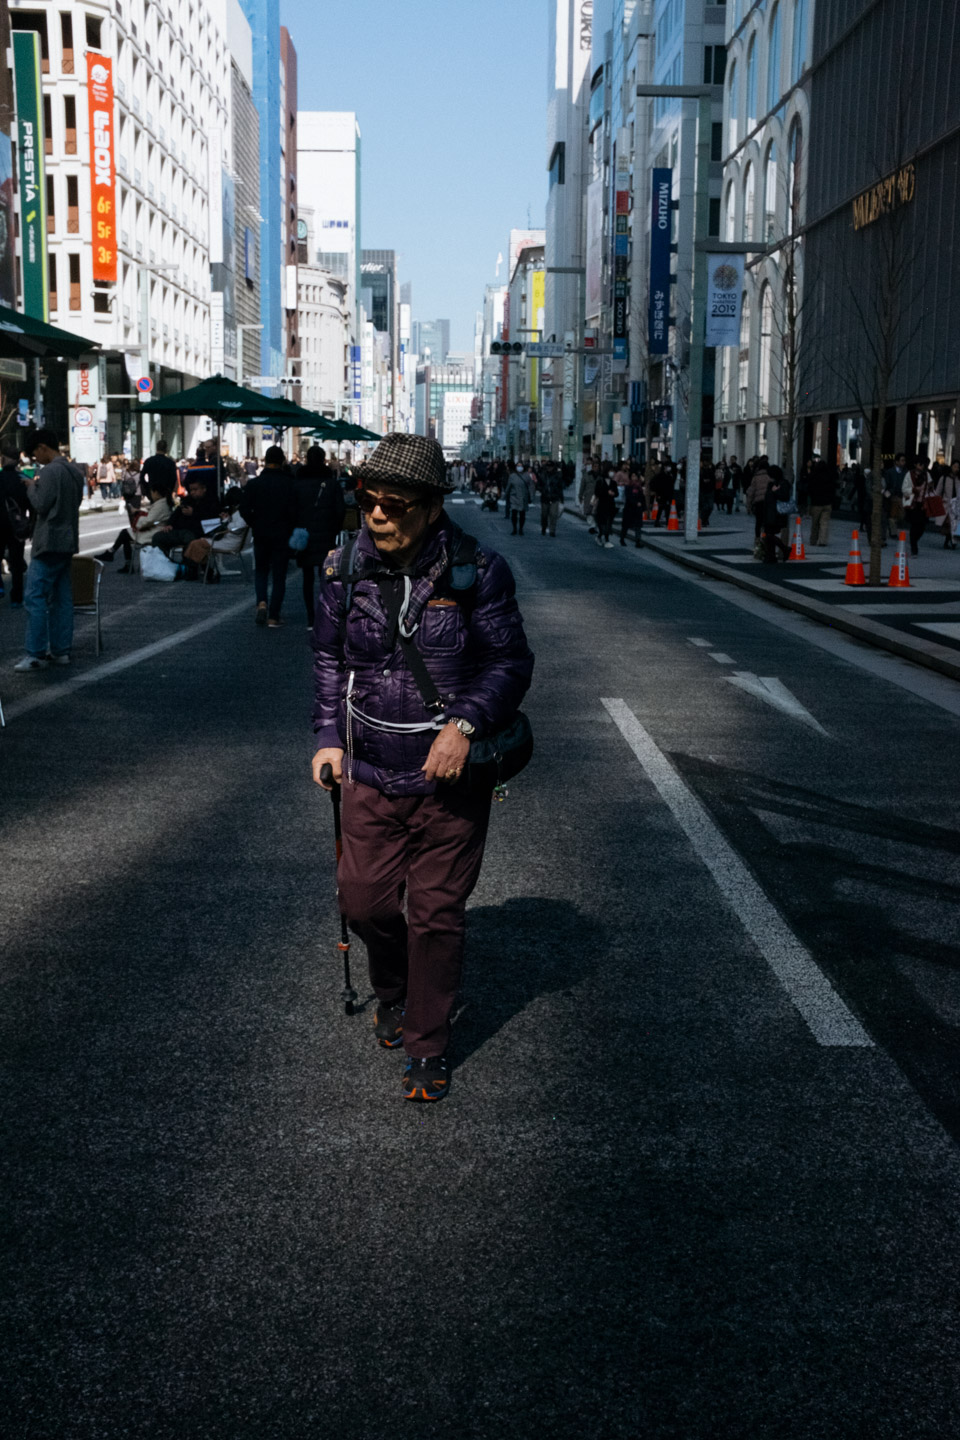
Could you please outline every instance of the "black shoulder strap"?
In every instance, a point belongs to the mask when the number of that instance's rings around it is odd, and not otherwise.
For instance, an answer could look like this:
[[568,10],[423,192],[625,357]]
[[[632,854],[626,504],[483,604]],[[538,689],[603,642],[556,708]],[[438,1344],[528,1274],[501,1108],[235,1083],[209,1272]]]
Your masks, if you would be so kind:
[[443,712],[444,704],[422,656],[413,638],[405,637],[399,627],[401,600],[399,590],[393,577],[379,574],[376,580],[388,617],[388,644],[392,645],[395,640],[399,643],[402,653],[427,709],[438,714]]

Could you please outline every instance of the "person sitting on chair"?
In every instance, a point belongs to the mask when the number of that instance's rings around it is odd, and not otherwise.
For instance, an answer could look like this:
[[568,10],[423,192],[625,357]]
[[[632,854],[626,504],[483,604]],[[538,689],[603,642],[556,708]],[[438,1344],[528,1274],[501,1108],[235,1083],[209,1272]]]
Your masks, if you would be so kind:
[[[186,496],[173,512],[166,523],[159,526],[151,542],[169,556],[171,550],[177,548],[185,549],[194,541],[204,537],[204,521],[216,520],[220,514],[220,508],[215,491],[204,474],[200,472],[189,477]],[[185,579],[196,580],[199,574],[197,565],[185,559]]]
[[111,547],[97,554],[96,559],[111,563],[118,549],[123,548],[125,562],[118,573],[132,573],[132,545],[144,546],[152,543],[160,527],[168,523],[172,513],[170,493],[155,482],[150,486],[150,506],[146,512],[140,512],[133,521],[132,529],[124,528],[116,537]]

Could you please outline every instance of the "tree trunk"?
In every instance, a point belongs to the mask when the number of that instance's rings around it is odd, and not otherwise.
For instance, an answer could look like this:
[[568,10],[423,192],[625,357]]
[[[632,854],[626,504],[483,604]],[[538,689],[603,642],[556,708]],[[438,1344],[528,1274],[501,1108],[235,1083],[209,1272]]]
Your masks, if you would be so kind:
[[887,405],[884,399],[879,408],[876,428],[872,431],[871,461],[873,490],[872,497],[869,576],[868,583],[872,586],[882,585],[882,550],[886,527],[883,515],[883,438],[885,429]]

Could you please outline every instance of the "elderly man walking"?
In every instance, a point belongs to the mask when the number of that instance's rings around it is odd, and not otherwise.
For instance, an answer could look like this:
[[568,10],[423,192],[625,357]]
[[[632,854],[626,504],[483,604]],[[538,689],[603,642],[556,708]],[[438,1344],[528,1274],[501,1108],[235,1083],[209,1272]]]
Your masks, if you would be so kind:
[[45,670],[50,663],[69,666],[74,627],[71,562],[79,546],[79,508],[83,497],[84,481],[83,471],[60,455],[57,435],[50,429],[37,430],[28,448],[42,468],[27,489],[29,504],[37,516],[24,594],[27,623],[24,656],[13,668],[22,672]]
[[343,851],[339,874],[340,906],[368,950],[371,984],[376,994],[375,1037],[384,1049],[403,1045],[407,1054],[401,1093],[409,1100],[436,1101],[448,1094],[450,1017],[460,982],[467,901],[480,875],[493,786],[466,784],[472,745],[503,732],[514,721],[534,670],[509,568],[503,557],[465,537],[443,510],[448,483],[442,449],[435,441],[415,435],[388,434],[357,474],[357,495],[367,523],[355,540],[326,559],[315,621],[314,779],[321,785],[327,764],[342,787]]

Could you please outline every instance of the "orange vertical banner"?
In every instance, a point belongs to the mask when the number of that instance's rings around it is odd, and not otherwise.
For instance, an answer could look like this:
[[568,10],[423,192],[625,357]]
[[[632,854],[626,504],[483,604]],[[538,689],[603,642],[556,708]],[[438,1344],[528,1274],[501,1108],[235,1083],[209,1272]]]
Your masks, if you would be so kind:
[[94,52],[87,52],[90,149],[93,276],[94,281],[117,283],[117,225],[115,192],[114,101],[112,58]]

